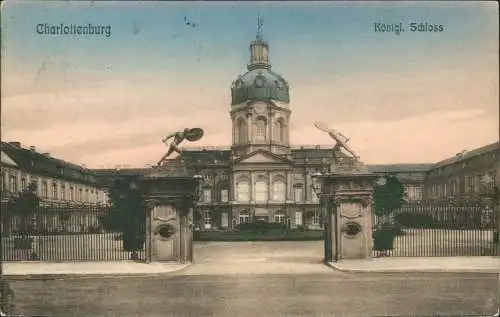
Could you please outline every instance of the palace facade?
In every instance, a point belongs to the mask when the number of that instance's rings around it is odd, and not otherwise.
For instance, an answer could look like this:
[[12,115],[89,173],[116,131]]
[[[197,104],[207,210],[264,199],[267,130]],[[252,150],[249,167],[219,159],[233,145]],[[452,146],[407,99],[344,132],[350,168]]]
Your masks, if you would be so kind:
[[[427,173],[424,185],[424,198],[431,199],[455,198],[459,197],[464,198],[474,198],[489,193],[494,186],[500,185],[500,143],[496,142],[470,151],[463,151],[450,158],[444,160],[434,165]],[[483,184],[482,179],[484,175],[489,175],[492,181],[488,185]]]
[[[196,223],[200,230],[233,228],[242,223],[258,220],[288,224],[291,227],[305,226],[311,229],[320,229],[321,225],[318,197],[313,192],[311,174],[322,170],[333,162],[332,145],[327,148],[320,146],[290,146],[290,121],[292,117],[292,109],[290,103],[290,88],[286,79],[273,70],[269,61],[269,44],[258,35],[250,44],[250,62],[247,66],[247,71],[236,78],[232,83],[231,92],[232,101],[229,113],[232,121],[232,145],[227,147],[183,148],[183,154],[169,161],[173,163],[181,159],[192,174],[201,174],[204,179],[203,193],[198,208]],[[423,179],[431,164],[368,165],[369,170],[381,174],[394,173],[401,176],[407,187],[407,191],[413,201],[421,199]],[[114,175],[144,175],[149,169],[121,169],[117,170],[95,170],[106,186]]]
[[[49,231],[60,230],[63,222],[66,231],[75,231],[88,230],[89,227],[98,226],[97,215],[93,212],[89,212],[100,206],[108,204],[107,191],[97,182],[93,171],[54,157],[47,153],[38,153],[35,147],[25,148],[18,142],[1,142],[1,175],[0,192],[2,208],[6,208],[8,202],[16,197],[32,183],[36,184],[37,195],[41,198],[40,206],[47,206],[54,210],[61,210],[65,208],[79,212],[70,215],[68,221],[61,221],[60,216],[55,212],[43,215],[42,219],[33,219],[39,227]],[[19,217],[15,216],[11,221],[10,225],[6,226],[6,230],[16,230],[20,223]]]

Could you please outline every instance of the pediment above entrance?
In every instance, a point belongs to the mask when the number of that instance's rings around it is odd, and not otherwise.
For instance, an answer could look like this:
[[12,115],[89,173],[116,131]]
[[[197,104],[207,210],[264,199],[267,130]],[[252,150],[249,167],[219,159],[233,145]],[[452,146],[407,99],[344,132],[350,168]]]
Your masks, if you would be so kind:
[[236,164],[246,164],[248,163],[253,164],[258,163],[256,164],[267,163],[275,163],[273,164],[280,163],[284,164],[283,163],[287,164],[292,163],[287,159],[267,151],[261,150],[257,150],[253,152],[240,158],[235,161]]

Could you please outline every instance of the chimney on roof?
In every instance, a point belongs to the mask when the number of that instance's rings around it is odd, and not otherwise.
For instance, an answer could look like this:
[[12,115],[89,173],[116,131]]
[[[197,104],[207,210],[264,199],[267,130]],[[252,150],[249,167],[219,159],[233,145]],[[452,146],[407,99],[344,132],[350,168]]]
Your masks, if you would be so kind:
[[30,150],[34,152],[36,151],[36,147],[32,145],[31,147],[30,145]]
[[21,148],[21,143],[16,141],[17,142],[8,142],[9,144],[17,148]]

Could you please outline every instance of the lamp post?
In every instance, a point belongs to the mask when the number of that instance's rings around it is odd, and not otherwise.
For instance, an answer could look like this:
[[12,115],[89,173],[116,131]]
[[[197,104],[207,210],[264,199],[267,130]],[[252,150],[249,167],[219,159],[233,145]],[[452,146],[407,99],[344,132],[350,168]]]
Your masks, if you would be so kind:
[[[135,179],[133,179],[129,184],[129,188],[131,196],[131,203],[134,207],[138,206],[141,202],[136,200],[138,200],[139,199],[138,194],[138,187],[139,187]],[[142,233],[140,229],[138,228],[134,228],[136,232],[134,233],[134,237],[135,239],[133,249],[131,253],[131,260],[135,261],[139,260],[138,252],[137,247],[139,247],[139,240],[143,241],[142,240]]]
[[[323,179],[322,181],[323,174],[319,172],[311,174],[312,184],[312,188],[315,193],[318,197],[320,201],[320,206],[322,210],[323,225],[324,239],[324,262],[332,262],[332,232],[336,233],[335,234],[335,261],[338,261],[339,257],[338,255],[339,251],[338,242],[337,218],[336,209],[331,202],[331,195],[327,194],[323,192]],[[332,227],[332,213],[334,222]]]

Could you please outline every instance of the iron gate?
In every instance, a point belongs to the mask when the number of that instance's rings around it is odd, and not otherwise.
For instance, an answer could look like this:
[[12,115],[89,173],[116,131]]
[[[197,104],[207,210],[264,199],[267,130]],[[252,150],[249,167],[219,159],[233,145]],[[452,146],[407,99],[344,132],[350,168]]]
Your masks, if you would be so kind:
[[[408,204],[404,206],[387,219],[395,235],[392,248],[385,250],[374,250],[374,256],[428,257],[439,256],[500,256],[500,245],[498,241],[498,209],[484,202],[460,201],[462,202],[424,202]],[[374,227],[374,231],[383,230],[380,223]]]
[[49,204],[45,203],[31,210],[22,212],[9,210],[7,205],[2,206],[2,261],[28,261],[32,260],[57,262],[76,261],[102,261],[145,260],[144,246],[145,238],[145,221],[139,221],[131,226],[124,225],[113,216],[111,206],[92,205]]

